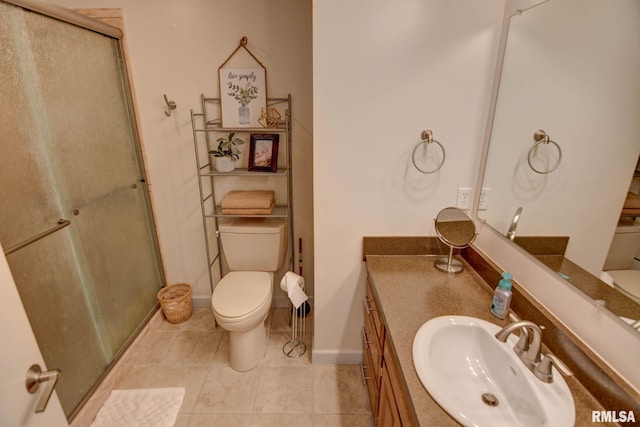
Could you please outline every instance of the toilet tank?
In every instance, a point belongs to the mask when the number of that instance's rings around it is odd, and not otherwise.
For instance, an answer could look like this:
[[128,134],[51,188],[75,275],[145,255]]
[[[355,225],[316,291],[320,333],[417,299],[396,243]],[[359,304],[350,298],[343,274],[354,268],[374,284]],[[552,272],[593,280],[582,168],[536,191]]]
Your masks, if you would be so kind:
[[618,224],[604,265],[603,270],[622,270],[629,269],[635,257],[640,250],[640,222],[635,221],[630,218],[622,218]]
[[218,223],[222,248],[230,270],[235,271],[259,271],[274,272],[282,265],[287,247],[286,230],[286,220],[279,218],[234,218],[221,218]]

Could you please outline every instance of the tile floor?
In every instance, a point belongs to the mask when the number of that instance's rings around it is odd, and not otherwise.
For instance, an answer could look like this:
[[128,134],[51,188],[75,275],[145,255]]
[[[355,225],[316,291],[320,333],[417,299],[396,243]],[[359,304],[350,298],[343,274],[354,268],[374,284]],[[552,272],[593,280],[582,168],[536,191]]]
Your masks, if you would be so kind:
[[[228,333],[220,328],[215,328],[212,314],[209,308],[196,308],[188,321],[177,325],[170,324],[161,315],[155,318],[122,358],[70,426],[75,427],[88,427],[112,389],[123,389],[165,387],[185,387],[185,396],[175,427],[218,426],[230,427],[239,426],[347,426],[351,427],[374,426],[366,387],[362,382],[359,365],[312,365],[310,359],[311,331],[305,336],[309,349],[301,358],[287,358],[282,351],[283,344],[291,338],[290,309],[273,309],[270,315],[270,335],[268,348],[261,364],[249,372],[238,372],[230,368],[228,361]],[[312,312],[306,320],[308,330],[312,322]]]

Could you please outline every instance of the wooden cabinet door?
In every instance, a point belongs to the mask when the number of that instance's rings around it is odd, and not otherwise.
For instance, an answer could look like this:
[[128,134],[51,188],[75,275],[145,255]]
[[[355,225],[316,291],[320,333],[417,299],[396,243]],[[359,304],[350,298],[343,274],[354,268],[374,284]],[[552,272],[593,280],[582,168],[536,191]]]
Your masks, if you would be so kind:
[[383,360],[383,363],[381,369],[381,384],[379,400],[378,417],[378,427],[397,427],[402,426],[400,415],[398,411],[388,371],[387,372],[386,365]]
[[363,345],[363,371],[368,389],[373,413],[378,427],[411,426],[417,425],[414,419],[402,379],[402,373],[391,348],[392,344],[386,334],[386,328],[371,283],[367,280],[365,299],[364,325],[362,333]]
[[362,371],[364,378],[364,380],[367,386],[372,412],[377,420],[379,396],[379,385],[378,378],[374,372],[373,365],[375,362],[372,361],[370,353],[367,350],[364,346],[363,351]]
[[407,426],[411,426],[415,425],[407,395],[403,386],[402,373],[396,358],[391,349],[389,340],[386,340],[384,347],[383,358],[386,375],[390,383],[390,387],[393,392],[396,410],[401,421],[401,425]]

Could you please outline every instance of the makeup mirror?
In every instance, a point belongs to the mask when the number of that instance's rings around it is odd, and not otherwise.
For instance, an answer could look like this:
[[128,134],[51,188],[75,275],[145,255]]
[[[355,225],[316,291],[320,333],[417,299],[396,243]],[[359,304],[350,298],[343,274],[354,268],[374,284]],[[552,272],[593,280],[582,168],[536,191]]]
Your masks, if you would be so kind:
[[436,233],[439,239],[450,248],[448,258],[440,258],[436,260],[435,267],[439,270],[451,274],[459,273],[464,269],[463,265],[460,261],[453,259],[453,253],[454,249],[461,249],[466,247],[471,244],[477,235],[475,225],[469,216],[459,209],[454,207],[449,207],[440,211],[435,220],[435,227]]

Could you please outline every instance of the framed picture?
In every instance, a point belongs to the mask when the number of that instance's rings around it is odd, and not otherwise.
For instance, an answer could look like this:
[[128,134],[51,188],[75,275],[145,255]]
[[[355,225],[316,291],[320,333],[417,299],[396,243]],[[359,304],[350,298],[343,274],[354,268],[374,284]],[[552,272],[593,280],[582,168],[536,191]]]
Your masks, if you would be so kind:
[[277,172],[277,169],[279,134],[250,134],[250,144],[248,168],[249,171]]
[[222,126],[226,128],[241,128],[260,127],[259,121],[262,109],[266,107],[267,98],[266,89],[266,69],[262,67],[256,68],[219,68],[220,95],[221,99]]

